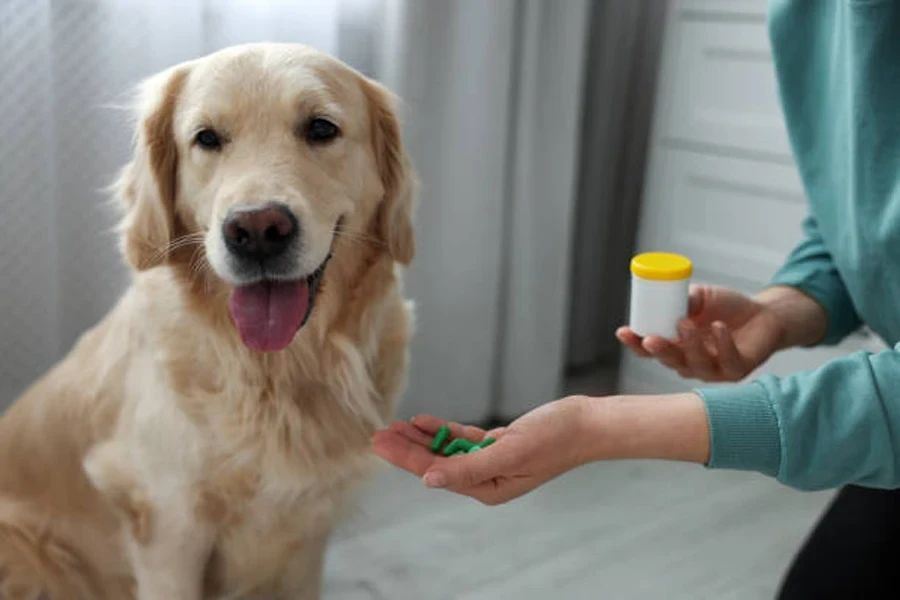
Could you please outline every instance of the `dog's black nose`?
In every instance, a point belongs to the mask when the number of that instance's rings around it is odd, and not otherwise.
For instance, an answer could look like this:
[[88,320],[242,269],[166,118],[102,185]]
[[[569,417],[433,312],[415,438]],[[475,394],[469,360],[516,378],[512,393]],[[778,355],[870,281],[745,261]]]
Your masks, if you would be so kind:
[[286,206],[278,203],[271,203],[260,206],[235,208],[231,210],[223,222],[222,231],[225,243],[230,252],[241,259],[260,261],[281,255],[299,235],[299,229],[296,217]]

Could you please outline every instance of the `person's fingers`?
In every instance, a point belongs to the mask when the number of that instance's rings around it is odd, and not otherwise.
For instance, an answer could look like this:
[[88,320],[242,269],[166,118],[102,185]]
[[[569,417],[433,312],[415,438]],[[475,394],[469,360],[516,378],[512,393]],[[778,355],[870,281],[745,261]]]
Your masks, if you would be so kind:
[[372,446],[373,452],[388,462],[417,476],[422,477],[431,466],[440,458],[431,452],[429,448],[413,442],[403,435],[393,431],[380,431],[372,437]]
[[501,426],[488,431],[484,434],[484,438],[494,438],[496,441],[506,433],[507,427]]
[[461,491],[468,494],[468,490],[493,479],[509,473],[518,459],[514,452],[509,452],[503,443],[499,442],[477,452],[469,453],[463,455],[450,457],[444,460],[437,461],[428,468],[422,477],[426,486],[432,488],[448,488]]
[[452,438],[464,438],[473,442],[479,442],[483,440],[486,433],[484,429],[474,426],[447,421],[431,415],[419,415],[410,420],[412,426],[429,435],[433,436],[444,424],[450,428],[450,433]]
[[430,446],[434,436],[426,433],[408,422],[398,421],[391,424],[389,430],[402,435],[414,443],[425,446]]
[[689,368],[685,367],[676,371],[679,376],[684,379],[694,379],[695,375]]
[[435,434],[439,428],[445,425],[453,425],[445,419],[431,415],[416,415],[410,419],[410,423],[422,431],[428,434]]
[[645,350],[642,345],[642,338],[636,334],[628,327],[620,327],[615,333],[618,340],[630,350],[638,356],[644,358],[650,357],[650,353]]
[[433,435],[438,432],[436,431],[445,425],[454,425],[445,419],[431,415],[416,415],[408,421],[422,431],[430,435]]
[[689,291],[688,314],[688,318],[693,318],[702,313],[705,307],[708,290],[706,286],[696,284],[692,284]]
[[669,368],[677,371],[686,367],[683,351],[675,344],[664,338],[656,336],[649,336],[643,340],[643,347],[650,355],[661,363]]
[[717,367],[709,355],[700,331],[695,324],[686,320],[679,324],[679,330],[681,337],[681,345],[684,351],[684,360],[689,370],[701,379],[711,379],[717,375]]
[[713,337],[715,341],[719,357],[719,363],[722,376],[727,380],[732,381],[739,379],[745,374],[745,367],[744,360],[736,346],[730,331],[724,323],[719,322],[715,322],[712,326]]

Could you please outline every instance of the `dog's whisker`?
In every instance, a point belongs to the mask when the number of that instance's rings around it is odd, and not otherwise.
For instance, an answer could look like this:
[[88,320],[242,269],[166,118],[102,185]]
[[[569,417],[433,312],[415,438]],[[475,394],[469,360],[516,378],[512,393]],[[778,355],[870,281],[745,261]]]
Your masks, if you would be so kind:
[[355,246],[362,247],[368,246],[369,242],[348,237],[346,238],[340,238],[342,241]]
[[201,260],[192,261],[190,280],[193,285],[201,280],[205,281],[206,277],[205,278],[206,272],[205,261]]
[[189,263],[189,282],[192,286],[201,278],[203,278],[205,291],[208,291],[208,278],[206,277],[207,271],[210,267],[203,254],[202,255],[203,246],[201,245],[196,248],[192,254]]
[[375,241],[380,241],[378,238],[367,233],[362,231],[351,230],[344,228],[336,228],[332,229],[332,233],[337,236],[346,236],[369,239]]
[[180,236],[174,239],[165,246],[155,251],[149,262],[152,266],[160,263],[168,254],[184,247],[196,244],[202,244],[204,235],[202,232],[197,232]]
[[335,238],[339,238],[358,243],[372,244],[383,247],[387,247],[384,241],[373,236],[360,232],[345,230],[333,230],[332,233]]

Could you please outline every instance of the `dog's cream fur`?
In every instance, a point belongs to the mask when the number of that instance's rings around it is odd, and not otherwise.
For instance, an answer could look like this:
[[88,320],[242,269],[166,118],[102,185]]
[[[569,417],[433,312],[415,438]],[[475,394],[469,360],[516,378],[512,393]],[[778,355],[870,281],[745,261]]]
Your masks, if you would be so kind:
[[[388,419],[405,382],[411,315],[403,296],[397,269],[413,259],[412,202],[414,181],[389,96],[383,88],[330,57],[298,45],[257,44],[232,48],[173,68],[147,81],[141,88],[135,156],[123,173],[116,192],[124,206],[123,251],[134,272],[133,282],[115,308],[58,365],[26,392],[0,420],[0,597],[4,600],[198,600],[202,598],[317,599],[325,544],[354,487],[373,465],[369,436]],[[230,207],[275,197],[297,213],[305,238],[299,264],[314,267],[333,248],[311,318],[286,350],[265,355],[243,346],[228,313],[229,275],[218,240],[222,215]],[[325,114],[341,126],[341,138],[324,147],[310,147],[296,129],[313,114]],[[198,126],[214,126],[228,134],[228,148],[216,154],[191,146]]]

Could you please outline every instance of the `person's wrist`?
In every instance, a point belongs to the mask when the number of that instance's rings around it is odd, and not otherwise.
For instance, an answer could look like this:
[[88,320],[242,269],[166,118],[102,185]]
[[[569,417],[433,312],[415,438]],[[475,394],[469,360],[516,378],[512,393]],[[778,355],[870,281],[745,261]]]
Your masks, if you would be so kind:
[[581,464],[603,460],[636,459],[654,459],[673,460],[706,464],[710,454],[710,441],[708,420],[702,398],[695,392],[677,394],[640,396],[585,397],[582,402],[582,422],[578,432],[579,446],[582,450]]
[[583,395],[572,395],[556,401],[557,406],[556,415],[561,415],[563,426],[555,429],[560,438],[554,442],[560,450],[568,448],[571,452],[563,452],[568,468],[574,468],[592,461],[590,449],[594,444],[599,433],[594,413],[596,401],[601,399]]
[[753,299],[770,317],[777,330],[778,340],[777,349],[781,350],[796,347],[812,346],[820,342],[827,334],[827,314],[824,308],[814,299],[799,289],[787,286],[771,286],[758,293]]

